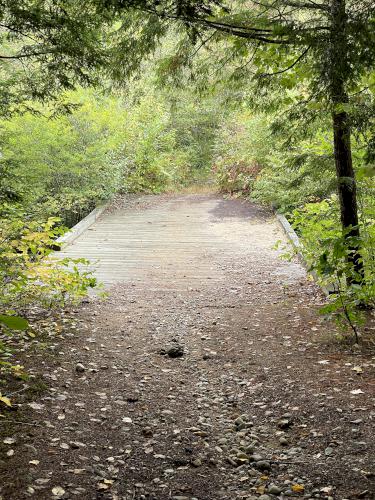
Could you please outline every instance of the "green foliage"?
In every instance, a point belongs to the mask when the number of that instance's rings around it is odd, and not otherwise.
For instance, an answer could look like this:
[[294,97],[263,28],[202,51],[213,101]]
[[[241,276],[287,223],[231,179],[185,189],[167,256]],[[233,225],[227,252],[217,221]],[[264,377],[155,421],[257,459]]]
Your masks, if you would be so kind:
[[107,38],[114,19],[107,10],[101,7],[97,9],[97,2],[78,3],[74,0],[62,0],[56,3],[45,0],[2,0],[0,14],[1,33],[0,38],[0,115],[5,116],[35,108],[35,101],[55,100],[55,107],[57,111],[69,109],[69,103],[59,99],[63,89],[73,89],[76,83],[85,84],[98,82],[98,71],[104,68],[109,60],[110,52]]
[[[315,272],[321,284],[330,288],[332,292],[329,297],[329,303],[323,308],[322,312],[336,317],[340,322],[349,324],[353,330],[358,342],[357,326],[361,324],[364,317],[363,306],[375,308],[375,220],[374,216],[375,208],[374,200],[367,199],[360,214],[361,238],[351,237],[348,229],[348,234],[343,234],[340,228],[338,203],[335,195],[330,198],[316,203],[308,203],[303,208],[294,210],[292,216],[294,227],[299,234],[302,245],[302,252],[311,270]],[[364,275],[359,275],[353,262],[352,258],[358,247],[364,266]],[[368,180],[368,187],[375,191],[375,183]]]
[[200,96],[199,100],[195,94],[186,90],[167,87],[166,91],[163,94],[170,108],[170,126],[175,132],[176,147],[188,156],[191,168],[190,177],[201,179],[208,175],[213,160],[214,150],[214,146],[217,139],[218,129],[225,111],[225,107],[219,96],[215,95]]
[[[87,267],[88,263],[85,259],[63,259],[58,261],[53,257],[52,252],[58,245],[55,239],[65,231],[60,227],[56,226],[61,220],[52,217],[47,220],[30,219],[20,208],[10,204],[3,204],[1,208],[0,233],[0,331],[2,339],[6,336],[14,339],[34,337],[25,318],[30,307],[49,308],[59,308],[79,302],[87,293],[88,289],[96,286],[96,281],[91,272]],[[3,360],[12,357],[12,351],[7,342],[0,340],[0,373],[10,373],[20,378],[19,366]],[[3,403],[8,404],[5,400],[0,398]]]
[[12,330],[26,330],[28,326],[28,322],[26,319],[19,316],[12,316],[8,315],[0,314],[0,324],[4,325],[8,328]]
[[[170,102],[162,93],[152,89],[150,83],[145,80],[132,89],[117,96],[86,89],[68,93],[65,97],[67,102],[75,103],[75,108],[71,113],[52,118],[48,115],[49,107],[40,107],[41,114],[26,113],[1,122],[0,143],[1,147],[0,168],[4,175],[0,189],[0,201],[20,201],[26,212],[37,218],[59,216],[65,226],[72,227],[97,205],[108,200],[117,192],[159,192],[187,184],[196,171],[206,171],[209,164],[215,124],[212,108],[197,110],[193,102],[193,95],[184,93],[184,99],[177,106]],[[204,133],[206,122],[210,123],[208,132]]]
[[269,154],[264,168],[254,187],[253,199],[272,206],[285,213],[290,213],[294,208],[302,206],[306,203],[321,200],[331,195],[336,189],[335,176],[332,166],[333,158],[331,142],[327,138],[327,133],[317,130],[311,138],[303,138],[291,145],[284,145],[279,134],[272,134],[273,149]]
[[221,192],[238,193],[247,195],[252,191],[254,183],[260,172],[267,164],[267,157],[270,152],[270,144],[269,139],[270,131],[267,125],[267,118],[262,115],[258,115],[245,111],[232,114],[234,115],[222,125],[216,139],[215,148],[214,170],[219,188]]
[[2,122],[2,151],[1,164],[3,169],[9,172],[8,188],[17,193],[25,209],[37,216],[60,216],[65,224],[70,226],[76,223],[99,203],[107,199],[119,188],[121,181],[121,170],[115,154],[121,143],[121,131],[124,123],[119,101],[114,98],[104,97],[91,91],[80,91],[67,95],[67,99],[73,100],[79,105],[73,113],[52,119],[45,116],[26,114]]
[[[6,213],[3,208],[3,216],[0,222],[0,281],[2,285],[0,293],[0,306],[7,316],[15,309],[23,310],[31,304],[38,304],[45,307],[61,306],[71,302],[75,302],[85,295],[89,287],[95,286],[96,282],[90,271],[85,270],[84,265],[88,263],[82,259],[68,259],[57,261],[51,257],[52,249],[56,247],[56,237],[62,234],[63,230],[55,225],[60,221],[56,218],[50,218],[46,221],[27,220],[21,211],[16,214],[13,207],[11,213]],[[9,319],[2,317],[1,322],[11,328],[22,325]]]
[[190,167],[188,155],[176,145],[176,133],[170,123],[170,115],[167,103],[158,95],[146,88],[136,100],[129,103],[123,111],[124,127],[122,131],[122,137],[121,154],[123,165],[122,185],[121,190],[125,192],[158,192],[172,188],[182,183],[186,180]]

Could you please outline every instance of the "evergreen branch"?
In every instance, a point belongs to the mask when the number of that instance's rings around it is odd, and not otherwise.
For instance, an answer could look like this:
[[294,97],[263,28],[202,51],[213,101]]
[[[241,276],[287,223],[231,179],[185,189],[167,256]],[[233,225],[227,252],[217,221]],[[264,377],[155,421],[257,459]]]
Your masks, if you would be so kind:
[[282,74],[288,71],[298,64],[308,52],[310,50],[311,46],[308,46],[292,64],[286,68],[282,70],[271,73],[266,73],[259,76],[261,77],[267,77]]
[[239,25],[235,25],[227,23],[225,23],[217,21],[213,21],[203,20],[206,24],[214,25],[216,27],[225,27],[235,29],[241,29],[254,32],[267,33],[272,33],[272,30],[270,29],[259,28],[249,27]]
[[251,32],[252,28],[247,28],[248,31],[238,31],[245,29],[241,27],[235,28],[228,28],[224,26],[217,25],[213,22],[205,20],[200,21],[212,29],[215,29],[227,33],[231,35],[250,40],[256,40],[260,41],[264,43],[275,44],[288,44],[292,42],[288,39],[282,38],[269,38],[266,34],[262,35],[255,32]]
[[319,4],[311,0],[308,3],[289,0],[284,0],[284,2],[283,2],[285,6],[294,7],[298,9],[302,9],[321,10],[327,12],[330,10],[329,6],[323,5],[324,4]]
[[272,31],[258,28],[239,26],[241,25],[232,25],[224,23],[220,23],[219,21],[210,21],[206,19],[198,17],[188,17],[169,13],[165,11],[163,12],[159,12],[154,9],[148,8],[136,8],[136,9],[156,16],[163,19],[176,20],[182,21],[190,25],[200,24],[206,26],[211,29],[215,29],[229,34],[235,36],[251,40],[257,40],[264,43],[275,44],[288,44],[292,42],[284,38],[270,38]]

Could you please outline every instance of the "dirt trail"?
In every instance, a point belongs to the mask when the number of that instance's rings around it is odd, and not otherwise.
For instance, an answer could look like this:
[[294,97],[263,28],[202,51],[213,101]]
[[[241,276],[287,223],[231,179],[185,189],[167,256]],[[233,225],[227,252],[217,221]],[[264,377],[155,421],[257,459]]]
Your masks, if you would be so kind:
[[[283,236],[271,215],[249,203],[212,196],[191,196],[149,197],[128,206],[117,206],[108,212],[98,224],[64,253],[102,259],[98,272],[110,291],[107,301],[93,299],[65,316],[61,337],[34,358],[34,373],[41,373],[49,389],[31,404],[25,400],[17,412],[17,420],[34,422],[37,426],[16,426],[15,444],[2,444],[0,496],[5,500],[17,500],[22,498],[191,500],[305,498],[374,498],[374,359],[369,355],[353,355],[326,342],[332,334],[332,326],[316,313],[322,297],[314,284],[308,281],[299,263],[282,261],[272,245]],[[11,456],[4,456],[9,447],[16,452]]]

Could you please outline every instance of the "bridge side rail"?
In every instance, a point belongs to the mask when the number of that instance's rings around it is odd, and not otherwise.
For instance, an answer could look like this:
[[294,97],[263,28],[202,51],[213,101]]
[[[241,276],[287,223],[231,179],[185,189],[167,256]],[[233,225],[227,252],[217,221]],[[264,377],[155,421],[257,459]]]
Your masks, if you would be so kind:
[[75,225],[66,233],[60,237],[56,241],[61,245],[60,249],[62,249],[73,242],[77,238],[87,230],[97,220],[107,207],[109,203],[107,203],[97,207],[88,214],[88,215]]

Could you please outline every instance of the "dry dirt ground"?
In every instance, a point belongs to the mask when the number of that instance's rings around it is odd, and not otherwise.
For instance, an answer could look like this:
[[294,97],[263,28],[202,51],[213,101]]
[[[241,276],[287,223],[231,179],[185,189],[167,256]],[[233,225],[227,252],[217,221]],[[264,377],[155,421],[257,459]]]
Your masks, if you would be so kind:
[[[134,261],[127,281],[124,273],[116,284],[112,279],[107,300],[92,298],[77,308],[55,318],[53,333],[48,334],[51,319],[34,319],[35,331],[45,331],[43,344],[32,341],[19,356],[33,377],[11,397],[16,404],[3,417],[0,450],[0,496],[2,500],[35,499],[92,499],[217,500],[298,498],[375,499],[374,438],[375,357],[370,351],[352,350],[334,342],[334,327],[317,313],[324,298],[297,262],[286,262],[272,246],[282,235],[272,216],[250,203],[213,196],[191,196],[151,197],[125,204],[118,201],[105,217],[124,215],[134,241],[144,241],[147,251]],[[374,324],[370,321],[367,334],[375,333]]]

